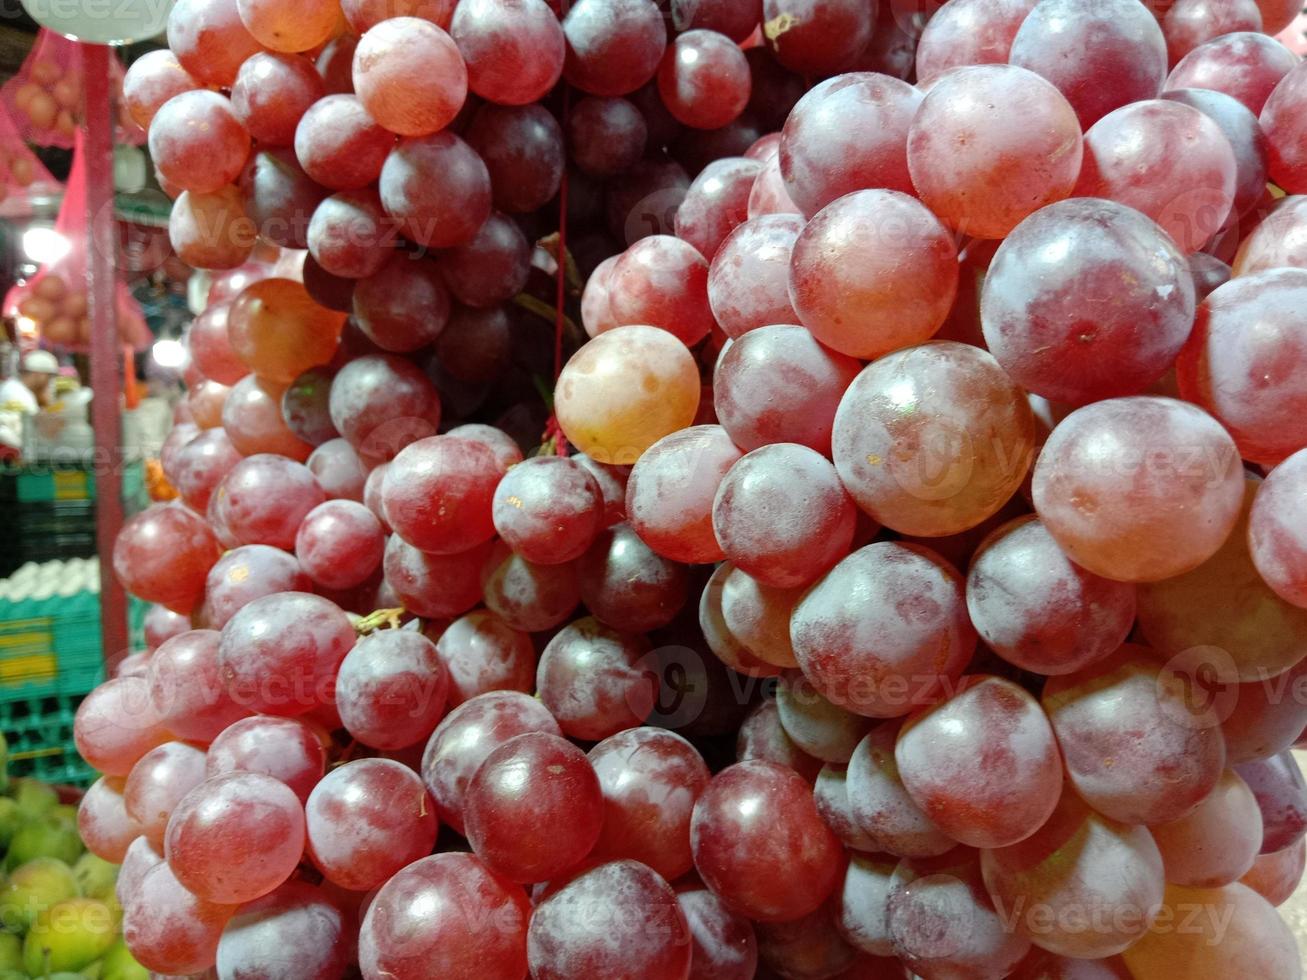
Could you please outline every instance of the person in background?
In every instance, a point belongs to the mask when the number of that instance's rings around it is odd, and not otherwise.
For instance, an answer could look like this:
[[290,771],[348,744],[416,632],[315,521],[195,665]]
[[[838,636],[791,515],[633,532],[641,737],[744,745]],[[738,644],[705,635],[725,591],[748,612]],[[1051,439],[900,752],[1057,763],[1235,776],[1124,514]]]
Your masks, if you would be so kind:
[[21,362],[20,375],[22,383],[27,387],[41,407],[46,407],[56,400],[56,393],[53,383],[59,372],[59,365],[55,356],[46,350],[34,350],[24,355]]

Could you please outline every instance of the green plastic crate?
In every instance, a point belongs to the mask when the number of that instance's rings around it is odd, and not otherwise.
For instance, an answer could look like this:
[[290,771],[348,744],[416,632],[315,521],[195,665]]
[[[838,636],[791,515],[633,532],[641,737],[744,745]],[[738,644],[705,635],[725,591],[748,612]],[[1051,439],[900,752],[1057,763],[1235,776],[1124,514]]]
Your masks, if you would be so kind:
[[84,692],[79,694],[60,694],[0,704],[0,728],[7,738],[10,750],[8,770],[11,776],[30,777],[49,784],[87,786],[99,776],[77,753],[73,736],[73,723],[77,708],[84,696]]
[[[35,503],[61,501],[93,501],[96,497],[94,470],[87,466],[6,467],[0,470],[0,500],[21,503]],[[144,492],[144,466],[139,460],[125,465],[122,472],[122,498],[131,503]]]

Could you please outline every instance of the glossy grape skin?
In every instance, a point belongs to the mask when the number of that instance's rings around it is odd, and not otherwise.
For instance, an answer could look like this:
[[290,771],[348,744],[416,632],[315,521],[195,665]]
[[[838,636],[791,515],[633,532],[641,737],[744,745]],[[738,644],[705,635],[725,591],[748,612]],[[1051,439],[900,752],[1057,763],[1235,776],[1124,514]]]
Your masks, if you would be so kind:
[[439,555],[422,552],[408,544],[396,533],[388,538],[383,561],[383,569],[386,583],[409,612],[428,618],[460,615],[475,606],[481,597],[481,587],[478,575],[490,553],[490,543],[486,542],[461,552]]
[[387,157],[381,171],[379,187],[383,208],[398,224],[402,233],[414,243],[440,248],[450,247],[470,240],[489,215],[491,208],[491,188],[489,172],[478,154],[463,140],[448,130],[426,136],[401,140]]
[[169,639],[191,629],[190,617],[174,612],[159,604],[152,604],[147,611],[143,623],[143,635],[146,648],[151,653]]
[[484,161],[491,183],[493,203],[500,210],[511,213],[531,212],[543,206],[558,192],[565,165],[562,129],[551,113],[539,104],[520,106],[481,105],[464,132],[466,141]]
[[1301,524],[1297,519],[1298,501],[1307,463],[1307,451],[1298,451],[1275,467],[1257,489],[1249,516],[1248,546],[1250,556],[1260,576],[1281,599],[1295,606],[1307,608],[1307,549],[1299,530]]
[[[1100,119],[1085,135],[1084,161],[1075,190],[1076,195],[1105,198],[1135,208],[1156,221],[1186,253],[1200,249],[1225,223],[1235,199],[1237,163],[1231,144],[1215,121],[1195,108],[1169,100],[1154,99],[1125,106]],[[1186,145],[1184,156],[1178,159],[1160,147]]]
[[1069,196],[1075,184],[1083,153],[1081,130],[1071,106],[1052,85],[1032,73],[1012,66],[991,65],[958,69],[932,86],[914,117],[907,139],[907,161],[912,181],[923,202],[950,228],[978,238],[1002,238],[1037,209]]
[[230,725],[248,714],[248,710],[233,700],[225,688],[218,661],[219,632],[211,629],[184,632],[166,641],[152,655],[148,669],[151,702],[163,725],[177,737],[207,743]]
[[701,395],[697,368],[690,353],[676,337],[655,327],[638,325],[618,327],[591,340],[569,359],[557,381],[554,412],[569,442],[600,463],[632,464],[646,449],[663,436],[688,426],[693,420]]
[[443,332],[450,315],[450,296],[436,262],[404,254],[393,254],[377,272],[360,282],[353,293],[353,318],[363,333],[385,351],[405,353],[419,349],[434,341]]
[[259,44],[240,20],[235,0],[180,0],[169,12],[167,27],[167,45],[183,68],[203,85],[229,86],[234,82],[241,64],[261,49]]
[[123,107],[138,126],[147,128],[158,109],[173,96],[200,87],[201,83],[182,67],[176,55],[168,48],[150,51],[133,61],[123,76],[121,96]]
[[79,706],[74,718],[73,735],[79,755],[103,775],[126,777],[140,757],[153,748],[168,740],[168,733],[162,726],[162,717],[152,703],[147,680],[139,676],[129,676],[109,680],[88,694]]
[[697,750],[678,734],[642,726],[614,734],[591,749],[588,756],[598,778],[604,801],[603,830],[589,858],[602,861],[633,859],[646,865],[670,882],[693,868],[689,830],[693,805],[709,782],[710,774]]
[[1297,844],[1280,851],[1257,856],[1252,869],[1240,879],[1240,883],[1248,886],[1273,905],[1280,905],[1287,901],[1297,889],[1307,865],[1307,841],[1301,840]]
[[1271,757],[1293,746],[1307,727],[1307,701],[1300,694],[1301,679],[1307,671],[1307,662],[1300,661],[1287,671],[1276,676],[1240,684],[1230,692],[1223,691],[1222,729],[1225,736],[1228,764],[1234,765]]
[[902,780],[895,756],[895,746],[900,728],[896,721],[876,726],[857,745],[847,765],[846,789],[850,811],[854,819],[881,851],[907,858],[927,858],[945,854],[956,846],[956,842],[936,826],[912,798]]
[[309,223],[306,238],[310,254],[324,271],[339,278],[362,279],[372,275],[382,267],[395,248],[396,233],[391,221],[382,209],[377,193],[369,188],[361,191],[339,192],[328,197],[317,206]]
[[1280,200],[1269,214],[1251,230],[1243,240],[1233,261],[1234,273],[1239,276],[1263,272],[1282,267],[1307,268],[1307,196],[1292,195]]
[[[313,213],[329,192],[304,172],[291,149],[262,149],[252,153],[241,175],[238,187],[243,198],[244,212],[258,234],[265,240],[287,248],[302,249],[307,247],[307,231]],[[317,299],[310,288],[309,295]]]
[[212,492],[225,476],[243,458],[232,445],[224,430],[214,428],[205,430],[191,440],[177,452],[174,474],[170,474],[170,480],[179,492],[187,505],[198,512],[203,512],[207,507]]
[[309,470],[301,464],[269,453],[261,453],[245,458],[233,468],[214,489],[210,506],[217,509],[228,532],[243,544],[263,544],[287,550],[293,550],[296,532],[304,517],[315,507],[324,502],[325,496]]
[[741,642],[726,625],[722,611],[722,599],[725,580],[737,570],[730,562],[722,562],[712,573],[700,596],[698,611],[699,631],[710,653],[724,666],[737,674],[758,678],[777,676],[781,668],[758,657]]
[[492,519],[492,498],[503,472],[492,452],[482,444],[449,436],[434,436],[411,444],[397,455],[387,468],[382,488],[383,504],[388,521],[397,534],[408,543],[429,553],[448,555],[465,551],[489,540],[495,534]]
[[562,625],[569,617],[580,601],[580,589],[574,562],[556,566],[544,566],[526,561],[500,542],[488,553],[480,572],[480,584],[486,606],[513,628],[526,632],[544,631]]
[[[634,165],[644,153],[648,135],[645,119],[636,106],[626,99],[589,96],[581,99],[573,104],[567,120],[568,156],[582,172],[595,177],[607,177],[622,173]],[[698,249],[698,243],[690,241]]]
[[978,868],[971,863],[913,877],[896,887],[888,902],[886,921],[894,951],[909,970],[926,977],[1007,977],[1030,949],[1030,941],[1010,928],[1008,908],[1001,915],[986,892]]
[[668,235],[653,235],[641,239],[629,248],[612,267],[607,284],[611,315],[618,324],[645,324],[665,330],[691,347],[708,334],[713,324],[707,289],[709,264],[690,243]]
[[1040,74],[1058,88],[1073,107],[1084,129],[1111,111],[1133,101],[1155,98],[1161,89],[1168,68],[1165,38],[1155,18],[1143,5],[1132,0],[1114,0],[1088,7],[1071,0],[1041,0],[1024,20],[1014,36],[1009,56],[1010,63]]
[[298,797],[284,784],[260,773],[236,772],[209,778],[188,793],[176,804],[167,826],[165,851],[169,866],[182,885],[206,901],[235,904],[253,900],[275,889],[289,877],[302,856],[305,842],[304,811]]
[[809,75],[827,75],[843,69],[865,48],[873,33],[875,12],[869,5],[846,0],[833,3],[816,3],[809,0],[762,0],[763,39],[781,65],[794,72]]
[[992,533],[972,559],[967,578],[966,599],[971,622],[990,649],[1018,667],[1045,675],[1070,674],[1111,654],[1124,642],[1134,622],[1136,605],[1136,586],[1103,578],[1072,563],[1036,517],[1022,517]]
[[289,146],[293,141],[299,119],[312,104],[325,95],[323,83],[313,64],[308,59],[284,54],[261,52],[252,56],[243,63],[232,86],[231,101],[236,114],[254,139],[262,146]]
[[[1276,913],[1273,907],[1253,891],[1237,883],[1217,889],[1190,889],[1170,885],[1155,928],[1122,955],[1136,980],[1155,980],[1180,975],[1189,980],[1216,980],[1232,976],[1254,976],[1268,980],[1289,980],[1301,974],[1300,956],[1292,933]],[[1185,909],[1217,909],[1226,927],[1217,927],[1207,915],[1197,915],[1187,931],[1174,928],[1186,914]]]
[[78,805],[77,822],[78,833],[89,851],[105,861],[122,865],[130,844],[140,836],[140,827],[126,810],[124,795],[125,782],[120,778],[101,776],[86,791]]
[[488,980],[521,980],[527,971],[526,937],[531,908],[525,892],[492,871],[471,854],[446,853],[424,858],[403,869],[381,888],[369,907],[359,936],[359,960],[365,980],[401,976],[415,980],[434,980],[454,976],[474,976]]
[[430,853],[435,840],[437,821],[430,799],[419,777],[407,767],[388,759],[359,759],[331,771],[312,792],[305,806],[308,849],[314,864],[330,882],[353,891],[366,891],[379,887],[402,868]]
[[284,385],[292,382],[306,370],[327,363],[335,352],[345,317],[338,312],[327,310],[314,302],[300,283],[288,279],[266,278],[253,283],[240,293],[232,304],[228,316],[228,333],[233,350],[263,379]]
[[230,303],[213,304],[193,320],[187,335],[187,345],[194,363],[206,377],[226,385],[233,385],[248,373],[248,368],[230,345],[227,328]]
[[166,863],[163,854],[156,851],[143,836],[137,835],[126,848],[126,852],[120,862],[120,866],[114,888],[114,893],[119,903],[125,907],[139,890],[142,880],[154,867]]
[[563,73],[569,83],[590,94],[605,96],[621,96],[633,91],[654,77],[666,45],[666,34],[660,10],[647,0],[580,0],[570,6],[562,25],[566,40],[566,56]]
[[498,616],[487,610],[478,610],[457,619],[441,634],[435,646],[449,675],[448,705],[452,708],[480,695],[493,691],[518,691],[530,694],[535,690],[536,658],[535,648],[528,635],[509,626]]
[[737,339],[749,331],[772,324],[798,323],[788,291],[789,268],[793,249],[804,224],[798,215],[775,214],[752,218],[739,225],[722,241],[710,265],[708,283],[709,302],[714,317],[727,335]]
[[472,307],[491,307],[511,299],[525,286],[530,270],[530,246],[515,222],[503,214],[493,213],[469,242],[444,252],[439,265],[447,286],[459,302]]
[[185,976],[207,970],[215,962],[217,946],[224,926],[236,911],[236,906],[211,902],[196,895],[182,885],[167,863],[161,862],[148,871],[123,905],[123,937],[134,958],[147,969],[170,975]]
[[1007,62],[1013,41],[1021,25],[1035,4],[1037,0],[948,0],[927,22],[916,47],[915,60],[917,82],[928,83],[953,68],[984,64],[1001,64]]
[[509,879],[525,883],[547,880],[575,865],[590,851],[600,834],[603,817],[603,802],[597,776],[581,751],[558,736],[538,732],[519,735],[505,741],[487,756],[467,786],[464,804],[465,832],[476,854],[491,868]]
[[218,945],[216,966],[219,977],[242,977],[256,975],[272,980],[290,980],[293,976],[307,980],[336,980],[344,975],[351,953],[350,923],[347,914],[331,901],[326,891],[304,882],[292,880],[272,893],[241,908],[226,925]]
[[[331,440],[338,440],[339,434],[332,425],[329,412],[329,394],[334,372],[325,367],[309,369],[297,376],[284,391],[281,400],[281,413],[286,424],[296,436],[311,444],[316,448]],[[339,439],[339,444],[348,448],[348,444]]]
[[[226,409],[226,404],[233,389],[206,379],[193,387],[187,392],[186,406],[195,424],[203,429],[212,428],[223,423],[222,415]],[[254,379],[247,378],[232,387],[238,390],[245,389]]]
[[1190,887],[1218,887],[1238,880],[1251,869],[1261,847],[1263,838],[1262,817],[1255,798],[1240,776],[1232,770],[1226,770],[1212,792],[1194,811],[1179,820],[1152,826],[1151,831],[1164,859],[1167,882]]
[[306,515],[297,532],[295,550],[301,567],[319,585],[333,589],[347,589],[360,585],[373,575],[380,566],[384,550],[384,533],[379,521],[365,506],[355,501],[333,500],[319,505]]
[[765,585],[742,570],[732,566],[722,579],[720,602],[722,623],[726,631],[735,638],[757,659],[784,668],[798,666],[789,630],[792,611],[805,590],[801,588],[786,589]]
[[677,900],[685,917],[692,947],[690,980],[751,980],[755,975],[758,958],[757,943],[753,926],[746,918],[734,912],[710,890],[695,884],[678,886]]
[[827,206],[804,227],[792,249],[789,294],[800,321],[824,344],[850,356],[871,360],[894,349],[927,340],[944,321],[956,291],[958,278],[957,253],[946,227],[918,200],[894,191],[864,190],[848,194]]
[[[1078,198],[1048,206],[1025,220],[999,248],[986,274],[981,299],[981,318],[987,347],[1016,383],[1051,400],[1074,404],[1141,392],[1169,368],[1189,334],[1195,311],[1193,276],[1185,256],[1161,228],[1133,209],[1110,201]],[[1053,261],[1053,255],[1075,255],[1074,262]]]
[[205,601],[202,608],[208,626],[213,630],[220,630],[243,607],[255,599],[287,591],[310,592],[310,580],[301,570],[293,556],[277,548],[261,544],[238,546],[225,553],[211,569],[207,580]]
[[536,684],[539,699],[557,720],[564,734],[575,739],[597,741],[641,725],[654,707],[658,692],[657,678],[648,663],[649,645],[643,636],[621,633],[587,617],[573,622],[555,635],[544,649],[537,667]]
[[687,242],[710,262],[727,235],[748,218],[747,205],[753,184],[762,167],[758,162],[744,157],[723,157],[709,163],[695,178],[675,214],[674,226],[677,237]]
[[360,638],[342,662],[335,680],[335,702],[345,727],[352,737],[365,745],[384,750],[394,750],[426,742],[444,713],[450,681],[448,671],[430,640],[415,631],[387,629]]
[[658,68],[657,83],[664,105],[679,122],[697,129],[710,130],[725,126],[739,116],[748,103],[751,85],[749,66],[741,49],[724,35],[712,30],[695,29],[680,34],[669,44]]
[[[759,922],[780,922],[799,918],[817,909],[843,878],[843,847],[818,814],[809,785],[793,771],[773,763],[752,761],[734,764],[715,776],[696,803],[691,824],[691,844],[697,871],[707,885],[731,907]],[[791,868],[792,875],[777,876],[777,867]]]
[[221,423],[233,446],[244,455],[274,454],[298,461],[306,460],[314,447],[293,433],[285,422],[280,410],[280,404],[287,389],[286,385],[264,380],[254,375],[247,375],[232,388],[221,409]]
[[376,180],[395,141],[394,135],[379,125],[354,94],[333,94],[320,99],[307,110],[297,125],[294,141],[296,157],[306,173],[316,182],[334,190],[361,189]]
[[153,847],[162,851],[169,817],[182,798],[205,779],[206,756],[204,750],[183,742],[166,742],[149,751],[136,763],[128,777],[123,794],[127,813]]
[[1161,682],[1159,664],[1148,649],[1127,644],[1115,655],[1074,674],[1049,678],[1041,699],[1057,735],[1072,786],[1083,799],[1106,817],[1128,823],[1159,823],[1177,819],[1192,811],[1219,781],[1225,758],[1223,738],[1214,720],[1187,707],[1177,684]]
[[435,434],[440,418],[440,401],[432,383],[410,360],[390,355],[369,355],[354,359],[345,365],[333,379],[329,400],[330,415],[334,426],[367,463],[390,460],[412,441]]
[[1221,36],[1196,47],[1177,63],[1167,78],[1164,88],[1168,90],[1188,88],[1208,89],[1225,93],[1237,99],[1259,116],[1276,85],[1299,63],[1297,57],[1276,39],[1254,31],[1239,31]]
[[691,949],[686,918],[671,887],[651,869],[635,861],[622,860],[588,868],[550,892],[535,907],[528,934],[528,960],[534,980],[561,980],[580,975],[600,976],[614,980],[678,980],[689,977]]
[[814,782],[824,763],[801,750],[786,732],[781,722],[777,700],[769,697],[761,701],[740,724],[736,740],[736,760],[742,762],[754,760],[774,763],[792,769],[810,784]]
[[467,789],[473,776],[491,752],[512,737],[530,732],[541,732],[556,736],[561,734],[556,721],[538,700],[519,692],[497,691],[477,696],[452,710],[437,727],[427,745],[422,762],[424,781],[433,798],[440,820],[461,834],[465,831],[464,812]]
[[231,185],[225,185],[212,193],[182,192],[175,201],[169,220],[169,240],[177,256],[192,267],[217,270],[234,268],[246,261],[255,242],[257,232],[253,222],[246,213],[238,189]]
[[1269,146],[1269,174],[1278,186],[1290,193],[1307,193],[1307,132],[1302,123],[1303,106],[1307,104],[1307,73],[1299,64],[1277,84],[1261,111],[1260,122],[1265,132]]
[[1195,568],[1216,552],[1236,522],[1243,493],[1242,469],[1233,441],[1210,416],[1183,402],[1154,397],[1110,399],[1078,409],[1053,430],[1035,466],[1033,484],[1034,505],[1042,522],[1071,560],[1100,575],[1122,581],[1158,581]]
[[1173,65],[1200,44],[1226,34],[1236,32],[1260,32],[1262,28],[1262,17],[1255,0],[1232,0],[1222,3],[1215,3],[1210,0],[1177,0],[1166,12],[1162,24],[1167,43],[1169,62]]
[[1301,770],[1293,753],[1286,751],[1269,758],[1236,766],[1235,770],[1251,791],[1261,812],[1263,831],[1260,852],[1264,854],[1283,850],[1296,844],[1307,832],[1307,790]]
[[217,541],[205,522],[191,511],[176,505],[156,504],[132,518],[125,524],[115,540],[113,555],[114,573],[127,590],[144,600],[159,603],[177,612],[188,613],[202,594],[204,578],[219,556]]
[[627,487],[627,511],[631,525],[642,541],[659,554],[675,561],[697,563],[719,560],[723,556],[712,527],[713,500],[725,475],[742,454],[720,426],[693,426],[668,435],[656,443],[635,463]]
[[250,145],[250,137],[224,96],[205,90],[190,90],[178,94],[163,104],[156,113],[150,127],[150,155],[162,176],[176,187],[201,194],[215,192],[235,180],[244,166]]
[[790,197],[786,189],[780,169],[779,154],[774,154],[763,160],[763,166],[751,190],[747,206],[748,218],[754,218],[770,214],[802,214],[801,209]]
[[744,456],[730,468],[718,489],[712,510],[713,529],[727,559],[767,585],[790,589],[813,581],[846,553],[853,536],[855,509],[830,463],[816,451],[794,444],[781,443],[762,447]]
[[495,528],[501,538],[521,556],[532,562],[548,565],[566,563],[583,554],[599,531],[602,518],[602,498],[596,481],[582,466],[565,457],[543,456],[530,459],[512,468],[499,483],[494,492],[493,517]]
[[206,767],[208,777],[239,771],[260,773],[274,778],[288,786],[303,803],[325,772],[326,756],[322,743],[312,729],[299,720],[256,715],[236,722],[217,736],[209,746]]
[[353,58],[353,75],[356,94],[366,110],[384,128],[401,136],[418,137],[434,133],[449,124],[461,109],[467,94],[467,71],[454,40],[437,25],[417,17],[394,17],[380,22],[361,37]]
[[523,105],[542,99],[554,86],[562,72],[565,46],[563,32],[555,15],[542,0],[517,0],[510,4],[497,4],[481,0],[457,5],[449,31],[467,67],[469,89],[490,102],[508,105]]
[[876,851],[877,845],[873,839],[854,818],[848,798],[846,767],[826,763],[819,774],[814,787],[814,800],[823,819],[848,850],[868,853]]
[[1224,93],[1194,89],[1178,89],[1162,93],[1162,100],[1179,102],[1199,110],[1215,122],[1230,143],[1235,155],[1236,177],[1234,196],[1229,220],[1247,213],[1261,201],[1266,189],[1268,161],[1268,142],[1255,116],[1237,99]]

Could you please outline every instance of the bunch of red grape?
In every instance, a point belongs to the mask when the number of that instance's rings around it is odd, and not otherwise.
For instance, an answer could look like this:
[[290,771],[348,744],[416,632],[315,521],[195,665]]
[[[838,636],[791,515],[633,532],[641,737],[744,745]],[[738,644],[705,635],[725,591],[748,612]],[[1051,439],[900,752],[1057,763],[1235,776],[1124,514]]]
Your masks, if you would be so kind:
[[669,19],[649,0],[401,0],[179,0],[162,51],[133,65],[124,92],[175,202],[170,233],[182,258],[220,273],[189,335],[189,396],[161,460],[181,500],[144,511],[119,535],[113,565],[129,591],[152,602],[146,644],[77,713],[78,748],[104,774],[81,807],[90,849],[124,865],[119,882],[127,944],[156,974],[368,980],[704,980],[868,978],[1071,980],[1297,980],[1298,950],[1274,908],[1295,889],[1307,860],[1307,788],[1289,751],[1307,729],[1307,529],[1307,196],[1307,150],[1307,67],[1274,39],[1298,1],[976,0],[672,0]]

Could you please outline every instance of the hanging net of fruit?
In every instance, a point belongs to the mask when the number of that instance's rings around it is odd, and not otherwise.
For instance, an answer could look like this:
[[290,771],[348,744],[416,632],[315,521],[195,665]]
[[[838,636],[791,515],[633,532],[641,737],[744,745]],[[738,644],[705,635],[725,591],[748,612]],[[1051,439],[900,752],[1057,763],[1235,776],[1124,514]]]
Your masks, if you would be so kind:
[[0,110],[0,207],[36,193],[53,193],[58,187],[58,183],[25,143],[17,127],[7,111]]
[[[90,240],[87,217],[85,156],[79,137],[73,163],[54,229],[67,242],[67,251],[49,263],[28,281],[12,288],[6,296],[2,308],[6,314],[31,319],[45,345],[67,350],[82,350],[89,347],[91,336],[90,314],[87,291],[87,259],[89,247],[97,247]],[[121,342],[143,350],[153,339],[140,308],[122,281],[116,284],[117,327]]]
[[[77,130],[84,118],[83,45],[42,28],[18,72],[0,88],[0,99],[26,141],[43,146],[73,148]],[[116,58],[110,58],[112,97],[116,119],[115,140],[120,143],[142,144],[145,139],[144,131],[134,123],[121,104],[123,68]]]

